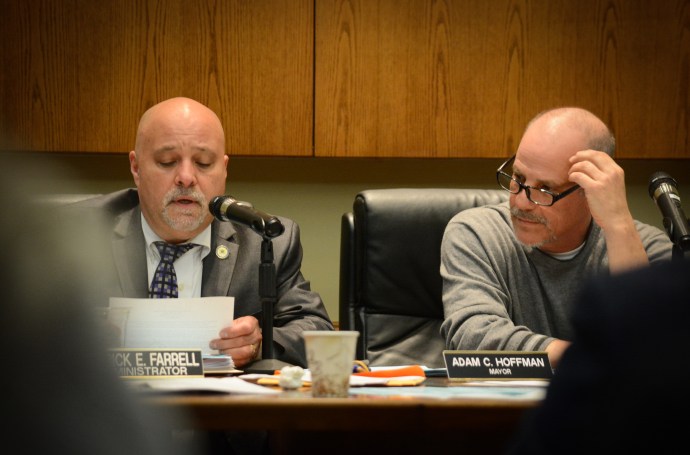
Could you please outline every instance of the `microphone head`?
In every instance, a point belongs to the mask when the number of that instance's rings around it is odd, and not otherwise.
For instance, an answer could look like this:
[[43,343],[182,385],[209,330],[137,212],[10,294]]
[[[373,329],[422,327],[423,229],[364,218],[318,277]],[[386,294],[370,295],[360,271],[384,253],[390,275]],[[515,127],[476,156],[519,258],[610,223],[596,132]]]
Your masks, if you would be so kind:
[[208,207],[210,212],[215,218],[220,219],[219,217],[220,213],[220,206],[222,203],[222,196],[216,196],[209,202]]
[[284,226],[277,217],[271,217],[271,219],[267,222],[265,226],[264,235],[273,238],[281,235],[285,230]]
[[224,204],[231,204],[235,202],[235,199],[232,198],[232,196],[220,195],[215,197],[209,202],[208,207],[210,212],[217,220],[222,221],[229,221],[224,211]]
[[652,199],[655,199],[655,193],[659,187],[661,185],[665,183],[669,184],[675,188],[677,184],[676,180],[674,179],[667,173],[662,171],[659,171],[654,173],[650,176],[648,190],[649,194]]

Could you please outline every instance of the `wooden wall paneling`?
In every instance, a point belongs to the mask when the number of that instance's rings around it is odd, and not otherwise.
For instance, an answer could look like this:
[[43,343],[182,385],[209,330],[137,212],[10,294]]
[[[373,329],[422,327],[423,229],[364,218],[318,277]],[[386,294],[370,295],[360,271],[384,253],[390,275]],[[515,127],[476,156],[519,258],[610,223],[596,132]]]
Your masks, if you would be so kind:
[[115,0],[0,0],[0,64],[0,150],[126,152],[132,146],[136,123],[143,110],[161,99],[177,95],[193,96],[219,112],[228,133],[228,152],[237,155],[279,155],[310,156],[315,146],[317,156],[502,157],[514,151],[526,121],[541,109],[571,103],[591,109],[611,125],[618,139],[620,157],[684,158],[689,156],[690,134],[690,0],[647,1],[643,0],[494,0],[284,0],[240,1],[188,0],[125,2]]
[[577,105],[592,110],[611,126],[618,139],[618,157],[688,158],[689,149],[690,0],[655,2],[640,0],[544,0],[448,1],[408,0],[316,0],[315,156],[486,157],[506,156],[515,150],[526,122],[540,110],[563,105]]
[[229,152],[234,155],[313,156],[313,0],[265,0],[257,1],[235,0],[241,11],[236,20],[220,28],[219,33],[223,38],[223,46],[228,52],[223,73],[232,79],[234,83],[222,82],[220,93],[232,96],[223,102],[222,111],[229,115],[226,120]]
[[672,0],[661,2],[654,2],[642,0],[629,1],[619,0],[605,11],[605,21],[610,38],[608,46],[612,48],[617,47],[616,68],[611,68],[613,62],[605,69],[616,73],[616,80],[610,80],[606,90],[618,92],[617,105],[605,106],[619,140],[617,156],[635,158],[690,158],[690,0]]
[[219,114],[226,130],[228,152],[235,155],[283,155],[310,156],[312,152],[313,110],[313,0],[214,1],[210,0],[133,1],[105,0],[0,0],[0,32],[2,72],[0,87],[0,150],[17,150],[97,152],[127,152],[133,145],[138,119],[145,109],[159,101],[174,96],[189,96],[207,104]]
[[[457,118],[461,98],[474,96],[479,91],[465,90],[455,93],[449,78],[463,76],[459,69],[470,64],[468,53],[459,53],[454,61],[448,57],[452,33],[462,34],[469,42],[468,28],[451,23],[449,15],[452,6],[444,3],[424,1],[397,1],[317,0],[316,12],[315,129],[315,148],[317,156],[441,156],[448,154],[456,130],[448,128]],[[482,27],[489,24],[477,16],[476,21]],[[485,43],[479,41],[476,46],[483,47]],[[475,132],[467,130],[466,137]]]

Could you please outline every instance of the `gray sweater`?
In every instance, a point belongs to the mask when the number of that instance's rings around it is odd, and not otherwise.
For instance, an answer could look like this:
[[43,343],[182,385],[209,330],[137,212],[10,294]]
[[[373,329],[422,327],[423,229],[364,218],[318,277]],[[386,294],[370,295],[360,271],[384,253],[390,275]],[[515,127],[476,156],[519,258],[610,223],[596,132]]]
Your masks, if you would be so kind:
[[[522,245],[514,235],[507,202],[501,204],[464,210],[452,218],[446,228],[441,247],[441,273],[443,280],[444,321],[441,328],[448,350],[495,350],[542,351],[555,338],[572,340],[571,313],[582,283],[592,275],[608,273],[608,261],[604,237],[600,227],[593,222],[584,247],[570,260],[558,260],[536,249]],[[636,226],[651,263],[670,260],[673,246],[667,234],[658,228],[636,221]]]

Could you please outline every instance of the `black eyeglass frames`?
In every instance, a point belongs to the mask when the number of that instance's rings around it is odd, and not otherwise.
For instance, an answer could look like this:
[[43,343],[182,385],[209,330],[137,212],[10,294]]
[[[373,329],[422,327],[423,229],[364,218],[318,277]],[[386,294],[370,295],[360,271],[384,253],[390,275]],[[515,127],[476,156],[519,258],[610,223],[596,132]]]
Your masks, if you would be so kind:
[[556,193],[548,190],[537,188],[523,184],[510,175],[503,170],[515,160],[515,155],[514,155],[504,162],[497,170],[496,175],[499,186],[503,189],[513,194],[517,194],[524,189],[528,200],[537,205],[544,206],[551,206],[561,199],[576,191],[580,186],[576,185],[560,193]]

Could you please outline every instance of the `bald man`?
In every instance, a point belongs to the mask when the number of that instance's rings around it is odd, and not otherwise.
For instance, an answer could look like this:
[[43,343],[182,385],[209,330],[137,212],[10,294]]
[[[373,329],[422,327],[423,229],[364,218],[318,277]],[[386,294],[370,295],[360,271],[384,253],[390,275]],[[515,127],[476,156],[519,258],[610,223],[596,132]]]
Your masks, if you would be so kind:
[[607,126],[592,113],[580,108],[566,107],[542,112],[529,122],[515,155],[503,163],[497,171],[498,185],[511,193],[508,203],[462,211],[449,222],[443,237],[440,268],[443,279],[444,322],[441,329],[448,349],[546,351],[552,366],[556,367],[572,336],[571,312],[580,286],[588,276],[615,273],[646,266],[650,263],[671,260],[672,242],[662,230],[634,220],[628,208],[623,171],[613,160],[615,141]]
[[[230,296],[235,298],[234,320],[232,326],[222,329],[217,338],[208,340],[210,347],[221,353],[231,355],[237,367],[241,368],[260,356],[262,337],[258,316],[262,309],[259,291],[259,272],[262,237],[246,226],[215,220],[208,208],[208,202],[214,197],[225,193],[228,159],[225,153],[225,138],[221,122],[215,113],[205,106],[189,98],[172,98],[150,108],[140,119],[134,150],[129,153],[130,170],[137,188],[123,190],[81,203],[78,208],[96,209],[111,233],[108,248],[98,253],[113,259],[110,265],[111,283],[103,286],[105,297],[147,298],[160,256],[154,242],[163,241],[172,244],[193,244],[192,248],[174,262],[178,285],[178,297]],[[274,308],[274,351],[277,358],[291,364],[306,366],[306,356],[301,335],[303,330],[332,330],[333,326],[321,299],[301,273],[302,250],[298,224],[280,216],[285,232],[272,240],[277,286],[277,301]]]

